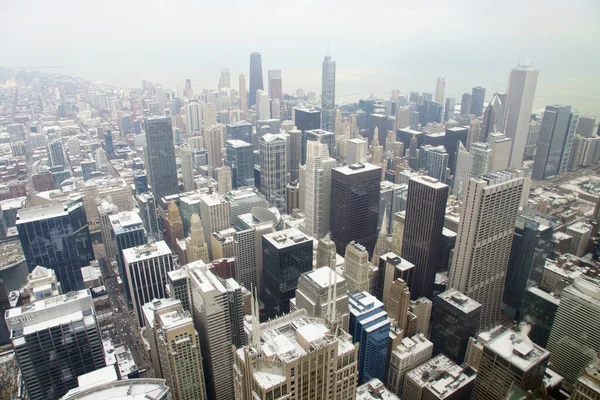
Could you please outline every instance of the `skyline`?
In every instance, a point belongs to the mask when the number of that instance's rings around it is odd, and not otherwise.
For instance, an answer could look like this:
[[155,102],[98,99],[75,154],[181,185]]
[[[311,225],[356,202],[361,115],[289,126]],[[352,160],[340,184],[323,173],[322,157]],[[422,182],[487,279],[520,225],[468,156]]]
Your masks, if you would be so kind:
[[[520,3],[512,0],[492,11],[483,4],[458,1],[451,7],[437,0],[419,7],[406,2],[381,4],[387,11],[357,9],[353,3],[327,2],[320,13],[311,12],[318,4],[313,0],[297,5],[250,6],[236,1],[225,9],[219,4],[185,4],[172,1],[168,6],[156,8],[152,4],[134,1],[124,4],[108,1],[95,8],[91,19],[88,5],[71,4],[65,0],[51,5],[36,1],[11,2],[0,6],[0,34],[12,40],[0,42],[0,52],[6,56],[5,67],[59,65],[65,68],[41,71],[66,73],[115,86],[140,87],[142,78],[175,90],[189,77],[196,88],[216,89],[220,68],[230,68],[233,78],[242,73],[249,77],[249,54],[256,51],[262,53],[264,77],[269,69],[282,69],[284,92],[294,92],[299,88],[320,94],[321,61],[328,53],[337,64],[336,79],[336,99],[338,103],[355,101],[372,93],[378,96],[387,95],[396,88],[407,94],[410,90],[434,93],[437,76],[446,76],[446,96],[458,98],[478,85],[486,88],[486,102],[497,91],[506,91],[509,69],[529,61],[540,73],[534,106],[536,110],[551,104],[568,104],[582,113],[600,114],[600,78],[595,73],[600,67],[600,57],[592,51],[600,45],[600,27],[593,22],[600,13],[600,4],[591,0],[580,0],[569,4],[569,11],[578,17],[577,27],[566,23],[564,16],[553,11],[560,1]],[[494,29],[510,25],[510,30]],[[309,29],[312,24],[318,25],[320,29]],[[246,35],[240,26],[249,27]],[[368,21],[377,21],[375,29]],[[25,30],[21,21],[28,21]],[[165,29],[155,29],[162,23]]]

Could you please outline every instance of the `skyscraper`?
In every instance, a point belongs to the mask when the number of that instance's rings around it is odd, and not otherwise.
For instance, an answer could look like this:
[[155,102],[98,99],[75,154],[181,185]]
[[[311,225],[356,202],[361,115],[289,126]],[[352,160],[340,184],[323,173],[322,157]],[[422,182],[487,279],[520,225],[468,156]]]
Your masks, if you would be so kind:
[[126,273],[135,313],[140,327],[144,327],[144,321],[142,309],[143,305],[155,299],[160,299],[166,297],[165,287],[167,282],[167,273],[175,268],[173,262],[171,251],[165,241],[161,241],[153,243],[123,250],[123,255]]
[[232,169],[232,184],[234,189],[254,185],[254,176],[253,171],[254,165],[253,156],[254,158],[253,147],[250,143],[248,143],[241,140],[234,139],[226,141],[226,151],[227,163]]
[[446,122],[450,120],[454,119],[456,103],[456,99],[454,98],[446,98],[444,112],[444,121]]
[[243,112],[247,110],[247,93],[246,78],[244,74],[240,74],[239,79],[239,88],[240,104],[240,108]]
[[461,105],[460,112],[461,116],[464,116],[469,114],[471,110],[472,99],[472,95],[468,93],[464,93],[462,96],[461,101]]
[[187,104],[186,115],[186,129],[188,134],[197,133],[202,131],[202,125],[203,119],[202,115],[203,103],[196,101],[191,101]]
[[331,239],[335,242],[338,254],[342,254],[345,250],[347,245],[353,240],[363,245],[369,253],[373,252],[377,238],[377,227],[380,183],[381,177],[381,168],[367,163],[365,164],[356,164],[338,167],[332,170],[331,187],[331,200],[330,221]]
[[327,145],[319,142],[312,141],[308,141],[307,146],[307,151],[306,164],[300,166],[300,208],[306,217],[303,226],[307,233],[316,239],[320,239],[329,232],[330,215],[331,177],[331,171],[336,163],[335,159],[329,156]]
[[408,282],[412,298],[416,299],[423,296],[432,297],[439,252],[441,247],[446,204],[449,193],[449,187],[433,178],[425,176],[418,176],[410,179],[408,190],[406,216],[401,256],[416,266],[413,282]]
[[425,170],[429,176],[438,180],[443,183],[446,181],[446,174],[449,156],[443,145],[438,146],[424,145],[419,150],[419,169]]
[[352,241],[346,247],[344,255],[344,275],[348,283],[348,290],[362,292],[370,290],[369,265],[369,254],[364,246],[361,245]]
[[186,258],[188,263],[195,262],[193,261],[201,260],[206,263],[210,261],[207,242],[206,243],[201,220],[197,213],[193,213],[191,218],[190,235],[186,240]]
[[512,146],[512,140],[501,133],[495,132],[488,135],[488,143],[492,152],[491,164],[488,171],[496,171],[505,169],[509,167],[510,161],[510,154]]
[[214,193],[209,195],[204,195],[200,197],[200,215],[204,232],[205,241],[208,245],[209,253],[212,259],[212,251],[211,247],[212,237],[212,233],[221,231],[230,227],[230,203],[226,201],[224,197],[218,193]]
[[444,104],[445,100],[445,77],[442,76],[437,78],[436,88],[435,95],[435,102],[440,104]]
[[386,370],[388,340],[390,324],[387,314],[384,309],[383,303],[367,292],[349,292],[349,297],[350,317],[349,332],[352,336],[354,343],[360,343],[360,347],[358,363],[358,371],[359,385],[374,378],[384,380],[385,368]]
[[66,168],[67,164],[63,146],[61,140],[54,140],[49,143],[47,147],[47,152],[50,166],[53,167],[62,166]]
[[259,89],[256,93],[256,100],[257,116],[258,120],[267,120],[271,118],[271,108],[270,101],[268,93],[264,92],[265,91]]
[[183,148],[180,155],[181,161],[181,168],[184,191],[185,192],[193,191],[195,189],[194,176],[194,172],[193,153],[190,148]]
[[64,292],[79,290],[83,288],[83,280],[80,268],[88,265],[94,257],[85,211],[82,203],[75,202],[68,205],[57,203],[22,209],[18,212],[16,224],[22,249],[30,272],[38,265],[54,270]]
[[516,219],[520,204],[524,183],[524,179],[519,171],[503,170],[470,179],[464,195],[458,232],[455,251],[449,273],[448,288],[454,288],[481,304],[482,308],[478,332],[492,328],[500,322],[500,317],[505,277],[509,259]]
[[313,110],[305,108],[296,107],[293,109],[294,121],[295,125],[298,130],[305,131],[309,130],[320,129],[321,125],[321,113],[317,110]]
[[490,167],[493,153],[489,145],[490,144],[475,142],[470,147],[470,152],[468,174],[468,178],[474,177],[481,176],[490,171]]
[[505,97],[498,93],[495,93],[492,99],[488,104],[483,115],[483,117],[480,135],[477,141],[484,142],[488,141],[488,138],[491,133],[495,132],[499,129],[502,129],[502,123],[504,116],[504,105],[501,98]]
[[222,159],[222,154],[221,150],[224,146],[222,141],[223,137],[222,132],[222,127],[217,125],[211,125],[204,128],[204,136],[205,148],[207,149],[207,153],[208,163],[209,167],[215,168],[221,166],[223,162]]
[[262,65],[261,57],[260,53],[255,52],[250,54],[250,62],[249,95],[248,108],[249,108],[256,104],[256,96],[257,90],[264,90],[263,84]]
[[105,366],[105,361],[102,349],[102,340],[96,317],[94,304],[89,290],[73,291],[72,292],[48,299],[41,300],[28,305],[7,310],[5,321],[11,334],[11,339],[24,384],[30,400],[58,399],[77,386],[77,376],[94,371]]
[[594,133],[593,134],[593,129],[595,125],[596,119],[593,115],[585,114],[580,117],[577,126],[576,130],[576,134],[578,134],[584,137],[592,137]]
[[336,61],[332,61],[331,56],[326,56],[322,65],[322,91],[321,98],[322,112],[321,129],[331,132],[335,132],[335,88]]
[[295,291],[297,287],[298,279],[302,273],[312,270],[313,244],[312,239],[306,236],[296,228],[290,228],[285,230],[267,234],[262,237],[262,254],[263,264],[264,294],[265,313],[269,318],[289,312],[289,300],[295,296]]
[[485,98],[485,94],[486,90],[482,87],[478,86],[472,89],[472,95],[470,113],[477,117],[481,117],[483,113],[483,107]]
[[405,377],[406,373],[418,366],[431,359],[433,348],[433,344],[422,334],[418,334],[411,337],[404,337],[401,341],[391,352],[390,357],[388,375],[386,378],[386,385],[394,394],[401,395],[403,390]]
[[179,193],[174,143],[171,120],[169,117],[153,117],[145,119],[146,139],[145,151],[146,165],[149,181],[152,187],[152,192],[156,200],[160,202],[163,197]]
[[538,71],[529,66],[518,66],[513,68],[509,76],[506,102],[504,105],[504,119],[502,131],[508,138],[512,139],[512,146],[510,164],[510,168],[521,168],[528,133],[538,76]]
[[277,69],[275,70],[268,70],[268,90],[269,96],[272,100],[277,99],[282,100],[282,74],[281,70]]
[[578,119],[578,115],[571,112],[571,106],[565,105],[546,106],[539,132],[539,138],[537,143],[532,174],[532,178],[540,180],[549,178],[565,172],[567,167]]
[[280,210],[286,210],[286,188],[289,181],[289,161],[288,156],[289,136],[286,134],[268,134],[262,136],[259,141],[260,147],[260,158],[259,162],[260,168],[260,190],[269,202],[271,206],[275,206]]

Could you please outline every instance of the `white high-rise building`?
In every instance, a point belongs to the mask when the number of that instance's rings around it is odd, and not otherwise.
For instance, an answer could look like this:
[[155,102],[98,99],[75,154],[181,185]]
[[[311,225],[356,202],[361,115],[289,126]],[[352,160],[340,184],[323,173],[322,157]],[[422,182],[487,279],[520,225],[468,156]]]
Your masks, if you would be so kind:
[[491,172],[505,169],[509,167],[510,161],[510,154],[512,146],[512,140],[508,138],[503,134],[498,132],[494,132],[489,134],[488,139],[488,143],[492,151],[491,162],[489,169]]
[[180,155],[181,161],[181,167],[183,184],[185,192],[193,191],[195,189],[194,176],[194,171],[193,154],[191,149],[187,148],[183,148]]
[[358,163],[362,163],[366,162],[367,145],[367,141],[362,139],[351,139],[347,141],[346,154],[346,161],[347,165],[350,165]]
[[522,168],[523,157],[528,136],[533,104],[539,71],[535,70],[530,66],[516,66],[510,73],[509,78],[506,103],[504,109],[504,122],[502,130],[508,138],[512,139],[512,146],[510,162],[510,168]]
[[224,195],[225,194],[231,192],[232,188],[232,172],[230,166],[222,166],[217,169],[217,184],[218,192]]
[[230,227],[230,203],[225,200],[224,197],[214,192],[213,194],[200,196],[200,216],[204,233],[205,241],[208,245],[209,249],[209,253],[212,258],[212,252],[211,245],[213,232],[218,232],[226,229]]
[[224,146],[223,137],[222,126],[216,125],[205,125],[204,134],[204,142],[207,152],[208,165],[213,168],[219,167],[223,164],[223,160],[222,149]]
[[444,105],[445,97],[445,77],[442,76],[437,78],[436,88],[435,95],[435,102]]
[[328,148],[326,144],[314,141],[307,141],[307,149],[306,164],[300,166],[300,195],[302,198],[300,202],[301,210],[305,216],[302,230],[307,234],[317,239],[323,238],[329,231],[331,171],[336,164],[335,159],[329,156]]
[[408,337],[402,339],[401,343],[392,350],[389,362],[388,376],[386,377],[388,389],[399,396],[402,394],[404,379],[407,372],[429,360],[433,352],[433,343],[426,339],[423,334],[418,334],[410,338]]
[[347,245],[344,260],[344,276],[347,281],[348,291],[365,291],[370,292],[369,263],[369,254],[364,246],[357,243],[352,242]]
[[490,171],[490,166],[492,158],[492,151],[489,145],[485,143],[476,142],[471,145],[470,149],[469,172],[469,178],[474,177],[481,176]]
[[276,207],[280,210],[285,210],[287,206],[286,188],[289,180],[289,148],[289,134],[267,134],[263,135],[259,140],[260,148],[260,157],[259,161],[260,169],[260,191],[266,198],[270,205]]
[[190,101],[187,106],[186,113],[186,129],[188,133],[201,132],[203,127],[202,123],[203,119],[202,115],[203,107],[203,103],[195,101]]
[[262,90],[259,89],[256,94],[257,102],[257,108],[258,120],[267,120],[271,118],[270,102],[268,94]]
[[410,127],[410,111],[411,111],[409,106],[398,106],[396,113],[395,127],[396,133],[398,129],[400,129]]
[[215,104],[211,102],[202,104],[202,118],[203,122],[202,126],[205,128],[217,124],[217,112]]
[[479,327],[479,331],[485,330],[497,325],[500,321],[505,278],[512,244],[516,218],[518,213],[525,180],[520,171],[503,170],[470,179],[465,190],[453,259],[449,273],[449,288],[454,288],[482,304],[482,309]]

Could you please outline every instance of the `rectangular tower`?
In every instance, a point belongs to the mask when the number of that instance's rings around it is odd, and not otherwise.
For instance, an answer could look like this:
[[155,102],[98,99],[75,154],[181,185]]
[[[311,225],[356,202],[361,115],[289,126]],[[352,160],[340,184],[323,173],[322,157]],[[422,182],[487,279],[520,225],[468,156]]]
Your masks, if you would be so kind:
[[149,179],[155,199],[161,199],[166,196],[179,193],[173,134],[171,120],[169,117],[153,117],[145,119],[146,142],[145,149],[146,167]]

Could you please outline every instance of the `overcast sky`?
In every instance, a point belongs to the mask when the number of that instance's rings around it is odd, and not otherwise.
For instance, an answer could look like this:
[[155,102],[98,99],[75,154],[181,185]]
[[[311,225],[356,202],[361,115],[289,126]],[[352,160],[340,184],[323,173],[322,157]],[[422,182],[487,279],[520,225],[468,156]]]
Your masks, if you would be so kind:
[[446,96],[459,95],[477,85],[487,88],[486,101],[497,90],[506,90],[508,74],[521,55],[521,64],[528,60],[540,71],[535,106],[563,103],[600,116],[600,0],[381,0],[377,1],[353,0],[283,0],[232,0],[228,1],[182,0],[157,1],[153,0],[39,0],[0,0],[0,66],[24,66],[63,65],[63,72],[116,85],[140,87],[142,78],[174,89],[188,77],[199,88],[216,88],[220,68],[230,68],[234,86],[240,73],[248,74],[250,52],[257,51],[262,54],[263,72],[276,68],[282,69],[284,91],[292,92],[299,88],[320,92],[321,63],[329,42],[330,54],[337,63],[336,102],[350,101],[371,94],[387,96],[395,87],[406,93],[412,90],[434,92],[437,76],[446,76]]

